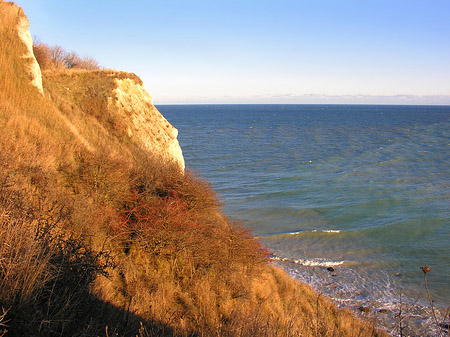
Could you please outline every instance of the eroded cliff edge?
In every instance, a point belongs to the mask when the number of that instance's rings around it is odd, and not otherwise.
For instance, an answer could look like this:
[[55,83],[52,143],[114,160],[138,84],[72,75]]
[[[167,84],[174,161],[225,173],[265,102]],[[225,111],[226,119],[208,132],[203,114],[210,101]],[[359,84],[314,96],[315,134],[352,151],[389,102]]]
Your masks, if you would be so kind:
[[[135,74],[110,70],[55,69],[43,71],[45,93],[55,102],[59,102],[60,108],[67,115],[72,115],[76,109],[94,119],[101,124],[101,131],[117,138],[123,143],[132,142],[136,144],[150,156],[155,156],[174,162],[184,171],[185,165],[181,148],[177,139],[178,130],[169,123],[153,104],[152,99],[144,87],[142,82]],[[88,141],[92,148],[97,148],[94,141]],[[71,122],[77,119],[71,117]]]
[[122,116],[122,120],[126,125],[127,133],[129,137],[136,139],[145,150],[151,153],[156,152],[173,160],[184,170],[185,165],[182,151],[177,139],[178,130],[170,124],[158,110],[154,106],[151,97],[145,89],[139,79],[133,78],[119,78],[115,77],[114,80],[116,86],[113,92],[113,96],[109,97],[109,109],[115,109]]
[[21,56],[27,60],[29,65],[28,68],[29,75],[31,76],[31,82],[38,90],[42,95],[43,93],[42,78],[41,74],[41,70],[33,52],[33,43],[30,31],[29,30],[29,22],[22,9],[15,6],[11,4],[13,10],[17,10],[17,30],[19,38],[22,40],[26,47],[26,52]]

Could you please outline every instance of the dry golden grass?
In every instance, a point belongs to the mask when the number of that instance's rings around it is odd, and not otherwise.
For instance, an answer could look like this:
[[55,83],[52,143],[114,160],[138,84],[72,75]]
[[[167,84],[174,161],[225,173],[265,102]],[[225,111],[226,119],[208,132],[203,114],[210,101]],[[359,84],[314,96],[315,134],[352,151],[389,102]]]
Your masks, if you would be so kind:
[[0,147],[0,335],[7,330],[9,335],[154,336],[382,336],[371,324],[358,320],[351,313],[340,309],[306,285],[297,282],[269,264],[266,252],[246,230],[228,220],[221,212],[220,203],[209,185],[191,173],[183,174],[175,164],[144,152],[125,132],[107,104],[114,86],[114,78],[134,78],[135,75],[111,71],[53,70],[44,72],[44,97],[32,86],[26,68],[26,60],[20,57],[26,51],[14,28],[21,11],[10,3],[0,2]]

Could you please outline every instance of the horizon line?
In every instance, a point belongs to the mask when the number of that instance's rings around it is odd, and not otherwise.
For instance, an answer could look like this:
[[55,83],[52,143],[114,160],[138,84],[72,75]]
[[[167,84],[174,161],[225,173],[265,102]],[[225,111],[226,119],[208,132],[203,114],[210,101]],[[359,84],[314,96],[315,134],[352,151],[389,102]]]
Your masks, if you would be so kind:
[[450,107],[450,103],[448,104],[434,103],[423,104],[411,103],[354,103],[224,103],[212,102],[208,103],[202,102],[185,102],[181,103],[153,103],[155,106],[160,105],[352,105],[356,106],[361,105],[395,106],[433,106]]

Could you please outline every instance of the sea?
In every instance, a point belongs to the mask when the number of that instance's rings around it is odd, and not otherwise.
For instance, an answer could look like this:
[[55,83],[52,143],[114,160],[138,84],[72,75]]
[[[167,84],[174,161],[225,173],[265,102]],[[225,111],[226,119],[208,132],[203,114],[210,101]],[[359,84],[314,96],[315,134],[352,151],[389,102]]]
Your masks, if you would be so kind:
[[[430,298],[439,322],[444,322],[445,309],[450,305],[450,106],[348,105],[159,105],[158,109],[179,131],[178,139],[188,168],[210,182],[223,203],[224,212],[232,220],[252,229],[253,233],[272,252],[272,260],[294,277],[310,284],[318,291],[334,299],[338,305],[372,313],[395,335],[401,325],[409,324],[411,330],[420,335],[431,335],[436,326],[431,311]],[[431,268],[425,283],[425,275],[421,267]]]

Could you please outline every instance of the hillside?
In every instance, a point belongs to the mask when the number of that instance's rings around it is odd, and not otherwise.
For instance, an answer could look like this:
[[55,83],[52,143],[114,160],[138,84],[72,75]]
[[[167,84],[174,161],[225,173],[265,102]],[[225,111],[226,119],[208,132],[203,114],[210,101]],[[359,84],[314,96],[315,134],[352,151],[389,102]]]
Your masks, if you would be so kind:
[[380,336],[373,324],[361,321],[347,311],[340,309],[306,285],[296,282],[270,263],[267,251],[240,225],[229,221],[221,211],[220,202],[208,184],[184,168],[184,162],[177,139],[177,132],[156,109],[137,75],[109,70],[55,69],[41,71],[25,39],[28,22],[22,10],[14,4],[0,1],[0,12],[0,239],[0,336],[179,336]]

